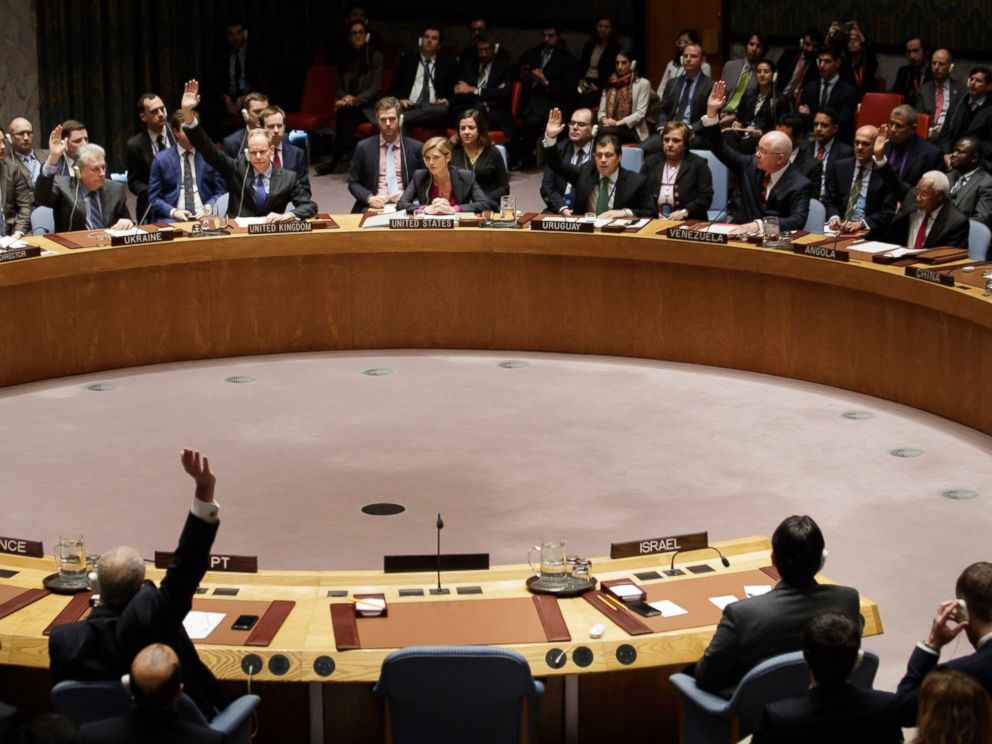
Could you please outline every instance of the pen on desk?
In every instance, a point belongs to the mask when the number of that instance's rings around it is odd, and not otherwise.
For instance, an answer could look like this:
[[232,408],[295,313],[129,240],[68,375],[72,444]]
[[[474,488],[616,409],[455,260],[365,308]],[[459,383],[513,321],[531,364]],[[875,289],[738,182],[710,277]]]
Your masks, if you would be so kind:
[[604,594],[606,600],[613,604],[617,609],[625,609],[624,605],[614,597],[608,594]]
[[603,594],[601,594],[596,596],[604,605],[614,612],[620,611],[613,605],[609,602],[607,600]]

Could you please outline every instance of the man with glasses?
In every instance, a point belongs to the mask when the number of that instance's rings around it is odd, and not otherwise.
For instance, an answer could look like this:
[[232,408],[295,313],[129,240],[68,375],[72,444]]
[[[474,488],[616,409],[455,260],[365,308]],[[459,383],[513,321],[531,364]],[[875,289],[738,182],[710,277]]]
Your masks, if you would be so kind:
[[933,141],[937,140],[945,122],[952,102],[960,97],[963,87],[956,81],[951,79],[950,74],[953,64],[953,59],[950,51],[942,48],[934,51],[930,63],[930,68],[932,79],[922,84],[914,107],[921,113],[926,113],[930,118],[929,140]]
[[827,227],[847,233],[857,232],[867,228],[871,239],[883,235],[895,212],[895,197],[886,187],[874,166],[873,149],[879,130],[870,124],[859,128],[855,134],[853,157],[838,158],[832,161],[827,171],[825,207],[828,218]]
[[[274,151],[271,132],[260,128],[251,130],[246,137],[247,161],[236,159],[218,151],[200,124],[193,109],[200,103],[198,80],[191,80],[186,83],[181,101],[184,123],[183,127],[189,141],[205,160],[226,179],[229,195],[228,217],[263,217],[267,223],[285,222],[297,219],[306,219],[316,215],[317,207],[292,170],[273,166]],[[286,211],[290,202],[295,208],[291,211]]]
[[33,127],[27,119],[22,117],[17,117],[12,120],[9,127],[9,132],[11,139],[11,146],[8,150],[7,158],[22,169],[30,182],[32,189],[41,171],[42,166],[48,156],[47,151],[34,148]]
[[[560,162],[579,168],[593,157],[592,141],[593,137],[593,115],[590,109],[584,108],[574,111],[568,123],[568,138],[556,144]],[[574,196],[572,185],[546,164],[541,185],[540,193],[547,207],[546,212],[571,215],[574,207]],[[578,212],[585,212],[580,206]]]
[[127,182],[129,190],[136,196],[136,212],[140,221],[146,215],[149,202],[149,183],[152,163],[156,155],[175,146],[175,141],[167,125],[167,110],[162,98],[154,92],[146,92],[139,97],[137,104],[138,117],[142,124],[140,131],[126,141]]
[[15,161],[6,157],[8,146],[4,131],[0,127],[0,213],[0,237],[9,236],[18,239],[30,232],[30,216],[33,203],[33,194],[28,175]]
[[903,95],[906,103],[912,106],[916,105],[917,97],[923,83],[931,79],[931,71],[927,62],[930,55],[930,46],[921,36],[914,36],[906,40],[905,49],[907,64],[899,68],[891,92]]
[[400,101],[393,97],[384,97],[377,102],[375,112],[379,133],[378,137],[366,137],[357,144],[350,166],[348,182],[348,190],[356,200],[351,212],[360,213],[370,208],[381,209],[387,204],[397,204],[413,173],[423,166],[420,142],[402,135],[400,121],[402,115]]
[[894,108],[890,114],[889,123],[886,129],[888,142],[884,155],[896,175],[906,183],[915,184],[924,172],[939,169],[941,161],[941,153],[934,145],[916,135],[917,119],[917,111],[906,103]]
[[[697,44],[690,43],[683,48],[682,59],[684,74],[668,82],[661,98],[656,125],[656,132],[640,143],[639,147],[644,151],[646,156],[662,152],[661,132],[669,121],[683,121],[697,135],[701,128],[700,119],[706,111],[707,100],[714,86],[712,78],[702,72],[703,54],[702,48]],[[694,137],[690,147],[697,147],[699,144]]]

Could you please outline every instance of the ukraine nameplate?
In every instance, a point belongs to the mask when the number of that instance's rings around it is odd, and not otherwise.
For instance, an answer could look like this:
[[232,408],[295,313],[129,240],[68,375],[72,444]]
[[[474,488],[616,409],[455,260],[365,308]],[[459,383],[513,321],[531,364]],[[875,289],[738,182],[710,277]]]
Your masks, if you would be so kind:
[[678,551],[702,549],[708,547],[708,532],[702,532],[670,536],[657,537],[622,543],[611,543],[610,559],[633,557]]
[[0,263],[34,257],[39,257],[42,249],[38,246],[24,246],[26,247],[9,249],[5,251],[0,251]]
[[728,243],[729,237],[726,233],[711,232],[706,230],[696,230],[689,227],[673,227],[668,229],[667,233],[669,238],[694,242],[724,245]]
[[174,231],[170,230],[164,231],[147,232],[141,231],[139,233],[120,236],[113,236],[111,239],[111,246],[126,246],[148,244],[169,241],[174,239]]
[[801,245],[793,244],[792,249],[793,253],[801,255],[811,256],[835,261],[848,262],[850,258],[849,252],[828,246],[816,245]]
[[248,235],[269,234],[300,233],[307,233],[312,232],[313,226],[311,222],[297,221],[290,222],[251,224],[247,226]]
[[541,231],[572,233],[594,233],[594,223],[590,222],[570,221],[558,219],[535,219],[529,223],[532,230]]
[[389,221],[389,229],[454,229],[456,220],[453,218],[439,219],[398,218]]
[[4,553],[32,557],[43,557],[43,547],[41,541],[33,541],[19,538],[5,537],[0,537],[0,553]]
[[924,281],[950,287],[954,287],[954,281],[953,276],[927,268],[922,268],[910,266],[905,266],[905,275],[914,278]]

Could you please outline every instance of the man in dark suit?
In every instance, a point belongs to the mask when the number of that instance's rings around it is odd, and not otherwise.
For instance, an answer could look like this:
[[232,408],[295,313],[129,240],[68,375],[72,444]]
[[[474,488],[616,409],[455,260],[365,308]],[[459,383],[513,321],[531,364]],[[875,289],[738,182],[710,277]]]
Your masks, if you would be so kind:
[[266,108],[260,115],[260,125],[270,133],[274,150],[273,162],[275,166],[287,169],[295,173],[298,181],[309,197],[311,193],[311,186],[307,159],[305,151],[289,142],[286,136],[285,113],[281,107],[273,105]]
[[775,131],[764,134],[759,141],[755,155],[747,156],[725,146],[719,130],[718,115],[726,97],[726,85],[722,80],[716,82],[707,102],[707,114],[702,120],[702,134],[715,156],[737,176],[739,183],[739,203],[731,221],[742,225],[736,232],[741,235],[761,231],[763,218],[771,216],[777,217],[782,230],[797,230],[804,228],[809,212],[809,203],[816,193],[816,186],[789,162],[793,144],[783,132]]
[[992,227],[992,176],[980,167],[980,142],[972,137],[965,137],[958,140],[950,156],[951,170],[947,173],[950,185],[950,200],[965,216],[972,218]]
[[183,692],[182,672],[177,654],[167,644],[155,643],[145,647],[136,656],[130,667],[129,688],[135,705],[128,713],[121,716],[96,721],[83,725],[80,732],[84,744],[131,744],[135,742],[154,742],[158,744],[223,744],[226,737],[203,723],[179,716],[176,711]]
[[[683,121],[697,136],[701,129],[700,119],[706,112],[707,100],[713,89],[714,81],[702,72],[703,55],[701,46],[694,44],[689,44],[683,48],[682,58],[685,74],[668,82],[661,97],[659,112],[656,124],[657,131],[638,145],[647,155],[662,152],[661,132],[669,121]],[[690,148],[706,147],[705,142],[697,142],[698,137],[694,136]]]
[[35,185],[34,194],[36,204],[53,208],[56,232],[75,230],[128,229],[135,227],[127,207],[123,185],[107,179],[105,153],[101,146],[85,144],[77,150],[75,167],[78,171],[78,177],[56,175],[57,164],[63,157],[67,144],[62,135],[61,127],[57,126],[51,133],[49,141],[49,156]]
[[[318,207],[310,200],[310,194],[301,186],[294,171],[273,166],[274,151],[271,141],[271,134],[263,129],[252,130],[247,137],[248,161],[232,158],[218,151],[196,118],[193,110],[200,100],[198,80],[191,80],[186,83],[181,105],[184,118],[184,129],[191,144],[226,180],[229,194],[228,215],[232,217],[264,217],[268,223],[307,219],[316,215]],[[294,207],[293,211],[287,211],[290,202]]]
[[167,121],[166,108],[161,98],[156,93],[148,92],[141,95],[138,100],[138,118],[145,125],[139,132],[127,140],[126,147],[127,179],[128,188],[136,197],[136,211],[139,221],[145,217],[149,201],[149,182],[152,162],[157,154],[175,146],[174,138],[166,125]]
[[830,108],[835,112],[839,139],[848,143],[853,139],[854,123],[858,100],[856,87],[839,76],[841,60],[840,52],[830,47],[822,47],[817,54],[817,67],[820,79],[805,86],[799,112],[805,116],[814,117],[821,109]]
[[47,151],[34,148],[34,134],[32,124],[26,119],[22,117],[17,117],[10,122],[9,133],[11,137],[11,146],[6,157],[15,164],[21,167],[27,177],[32,188],[41,172],[42,165],[48,157]]
[[817,197],[822,201],[825,196],[826,188],[825,175],[832,159],[838,160],[850,157],[853,152],[851,146],[837,139],[839,125],[837,113],[828,107],[815,114],[812,127],[812,137],[802,147],[802,151],[810,158],[817,161],[821,164],[821,178],[819,182],[814,182],[818,187]]
[[772,591],[727,605],[716,631],[703,656],[695,663],[694,673],[698,687],[709,692],[726,694],[734,688],[745,674],[762,661],[780,654],[801,649],[802,633],[811,619],[827,611],[838,611],[848,616],[860,631],[859,592],[849,587],[816,583],[815,575],[821,570],[826,555],[822,532],[810,516],[794,516],[787,517],[777,528],[772,537],[772,563],[782,578]]
[[[976,562],[967,567],[958,578],[956,584],[956,598],[940,603],[926,640],[918,643],[909,660],[906,674],[898,685],[897,694],[904,708],[904,725],[912,725],[916,717],[917,699],[921,682],[928,672],[936,668],[954,669],[969,674],[978,680],[988,693],[992,694],[992,563]],[[976,652],[954,659],[938,666],[941,649],[963,631]]]
[[816,55],[822,36],[822,32],[814,27],[804,31],[798,47],[788,48],[783,51],[776,63],[777,76],[776,81],[776,91],[784,95],[798,107],[805,84],[816,81],[817,76]]
[[418,53],[404,55],[397,64],[389,93],[399,100],[404,114],[404,127],[442,128],[447,125],[454,88],[458,73],[455,61],[439,54],[442,35],[440,25],[427,25],[421,31]]
[[886,158],[900,179],[914,185],[925,172],[941,168],[941,155],[937,147],[916,134],[917,112],[908,104],[901,104],[892,110],[886,130],[888,141],[885,151]]
[[962,95],[963,88],[958,82],[951,79],[950,74],[953,61],[950,51],[946,49],[937,49],[933,54],[930,61],[931,79],[922,84],[916,99],[915,107],[918,112],[927,114],[930,118],[929,140],[935,141],[943,127],[952,102]]
[[956,141],[965,136],[972,136],[982,143],[982,163],[987,168],[992,168],[992,90],[992,69],[979,65],[971,70],[965,92],[952,102],[945,125],[940,134],[937,144],[944,153],[949,153]]
[[226,181],[191,145],[182,127],[184,119],[181,109],[170,116],[170,129],[178,145],[158,153],[152,164],[149,185],[150,221],[185,221],[198,218],[203,214],[203,205],[214,205],[219,197],[228,191]]
[[196,484],[194,499],[172,560],[159,587],[146,580],[144,562],[136,550],[128,547],[113,548],[101,555],[97,571],[101,602],[86,619],[54,628],[49,639],[52,683],[67,680],[115,680],[129,670],[132,660],[148,643],[165,643],[177,654],[183,670],[185,691],[209,719],[227,704],[219,684],[200,659],[182,623],[191,606],[195,591],[208,568],[209,553],[219,525],[218,506],[214,501],[215,478],[205,457],[195,450],[184,449],[181,456],[183,467]]
[[809,125],[807,119],[796,113],[788,113],[781,116],[776,124],[775,129],[786,134],[789,138],[792,145],[792,152],[790,156],[790,161],[796,169],[810,180],[815,185],[821,182],[823,175],[823,164],[812,155],[809,149],[802,147]]
[[827,191],[824,203],[828,219],[826,224],[833,229],[850,233],[859,231],[867,227],[868,237],[874,239],[884,234],[894,214],[896,200],[874,168],[873,149],[879,131],[875,126],[866,125],[858,129],[855,134],[854,157],[839,159],[831,162],[827,172]]
[[505,58],[496,56],[494,42],[484,35],[475,38],[475,54],[462,60],[459,81],[455,84],[452,108],[456,124],[460,113],[468,109],[480,110],[486,118],[490,131],[496,130],[505,132],[508,141],[512,141],[516,126],[511,110],[512,89],[516,76],[516,68]]
[[251,91],[269,92],[267,81],[278,79],[271,67],[271,61],[265,57],[264,45],[256,42],[249,43],[249,30],[241,17],[231,17],[225,25],[225,43],[216,45],[217,52],[211,70],[213,75],[209,92],[211,99],[211,113],[215,115],[218,125],[222,121],[227,125],[236,125],[241,122],[240,111],[244,108],[246,95]]
[[240,114],[245,123],[245,127],[240,127],[223,139],[223,150],[230,158],[237,158],[243,155],[246,148],[246,140],[248,132],[254,129],[262,127],[260,118],[262,113],[269,105],[268,95],[255,91],[251,91],[243,99],[243,107]]
[[[581,108],[573,112],[568,123],[568,138],[557,144],[559,152],[559,161],[578,167],[593,158],[593,115],[591,109]],[[553,213],[570,214],[574,205],[574,192],[572,186],[546,163],[544,169],[540,193],[546,205],[546,212]]]
[[857,689],[847,681],[858,663],[861,640],[861,627],[849,616],[836,612],[826,612],[814,618],[803,633],[802,644],[803,656],[810,670],[812,686],[806,696],[786,699],[768,704],[754,731],[752,744],[832,744],[847,740],[883,744],[903,742],[897,697],[892,693],[869,689]]
[[[401,110],[400,101],[393,97],[384,97],[377,102],[375,114],[380,136],[365,138],[358,143],[349,168],[348,190],[356,200],[352,208],[352,213],[360,213],[369,208],[380,209],[387,204],[397,204],[415,171],[423,166],[420,142],[404,136],[400,126]],[[392,162],[392,168],[387,167]]]
[[6,157],[7,143],[4,130],[0,126],[0,224],[0,236],[12,236],[17,239],[30,232],[30,219],[33,202],[33,192],[26,170],[18,165],[14,160]]
[[932,76],[927,62],[930,55],[930,47],[921,36],[914,36],[906,40],[905,49],[907,64],[902,66],[898,70],[891,92],[903,95],[906,103],[911,106],[915,106],[919,89]]
[[594,158],[579,167],[562,161],[557,146],[557,137],[565,127],[560,109],[553,109],[549,116],[543,143],[545,158],[550,168],[572,184],[574,191],[574,211],[582,213],[593,212],[600,218],[609,219],[628,217],[657,217],[657,209],[651,198],[645,177],[620,167],[622,145],[616,135],[602,135],[594,142]]
[[65,146],[55,166],[55,175],[68,177],[73,175],[73,171],[79,148],[90,142],[85,124],[77,120],[69,119],[62,123],[61,128],[62,137],[65,141]]

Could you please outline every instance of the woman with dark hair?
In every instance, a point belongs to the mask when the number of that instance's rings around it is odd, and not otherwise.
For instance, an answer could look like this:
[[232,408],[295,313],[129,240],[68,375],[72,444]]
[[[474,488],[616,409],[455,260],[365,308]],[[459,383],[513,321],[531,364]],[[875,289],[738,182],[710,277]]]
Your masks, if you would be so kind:
[[857,88],[859,103],[866,92],[873,92],[877,90],[876,76],[878,69],[878,62],[874,51],[870,48],[864,35],[858,26],[853,22],[849,22],[848,27],[846,51],[839,70],[839,75]]
[[917,724],[918,732],[913,744],[987,744],[992,741],[992,706],[989,695],[974,677],[958,670],[948,669],[935,669],[927,674],[920,687]]
[[[702,46],[701,37],[696,29],[686,28],[680,31],[676,39],[673,58],[666,67],[657,91],[659,98],[663,94],[665,87],[670,80],[684,75],[684,70],[682,66],[682,56],[684,47],[692,43]],[[704,61],[701,70],[703,74],[712,77],[712,71],[709,63]]]
[[620,47],[616,36],[612,18],[608,16],[601,16],[597,20],[590,38],[583,46],[580,55],[579,74],[579,107],[592,107],[598,103],[601,92],[608,83],[613,71],[616,55]]
[[509,181],[505,163],[501,154],[493,144],[490,138],[485,117],[476,109],[469,109],[462,112],[458,120],[456,134],[450,139],[453,150],[451,163],[457,168],[473,171],[477,183],[484,193],[491,209],[498,209],[501,196],[509,194]]
[[615,74],[608,86],[603,91],[598,111],[599,134],[613,134],[620,138],[621,142],[628,143],[640,142],[647,138],[649,133],[645,119],[647,113],[650,96],[650,84],[646,79],[637,77],[635,63],[629,51],[624,50],[616,53]]
[[331,163],[327,168],[327,172],[333,171],[342,158],[350,159],[354,149],[356,130],[360,124],[375,121],[374,107],[380,91],[382,80],[383,56],[369,46],[369,32],[364,22],[357,20],[349,25],[349,46],[343,49],[338,65],[335,108],[336,112],[336,130]]
[[753,153],[756,149],[757,142],[763,134],[774,129],[780,116],[792,110],[792,102],[783,96],[776,96],[774,90],[775,65],[769,60],[764,59],[755,64],[756,87],[744,93],[734,119],[729,129],[725,131],[727,141],[740,152]]
[[422,147],[423,158],[426,168],[416,170],[397,205],[397,210],[406,211],[415,208],[419,212],[434,215],[450,215],[460,212],[480,212],[488,208],[488,201],[470,170],[459,169],[451,165],[452,149],[449,140],[444,137],[434,137],[427,140]]
[[708,209],[713,197],[712,176],[707,161],[703,158],[690,152],[688,146],[692,136],[690,128],[682,121],[669,121],[662,131],[663,152],[651,157],[645,162],[641,172],[648,180],[648,186],[661,217],[681,220],[692,219],[706,220],[708,215]]

